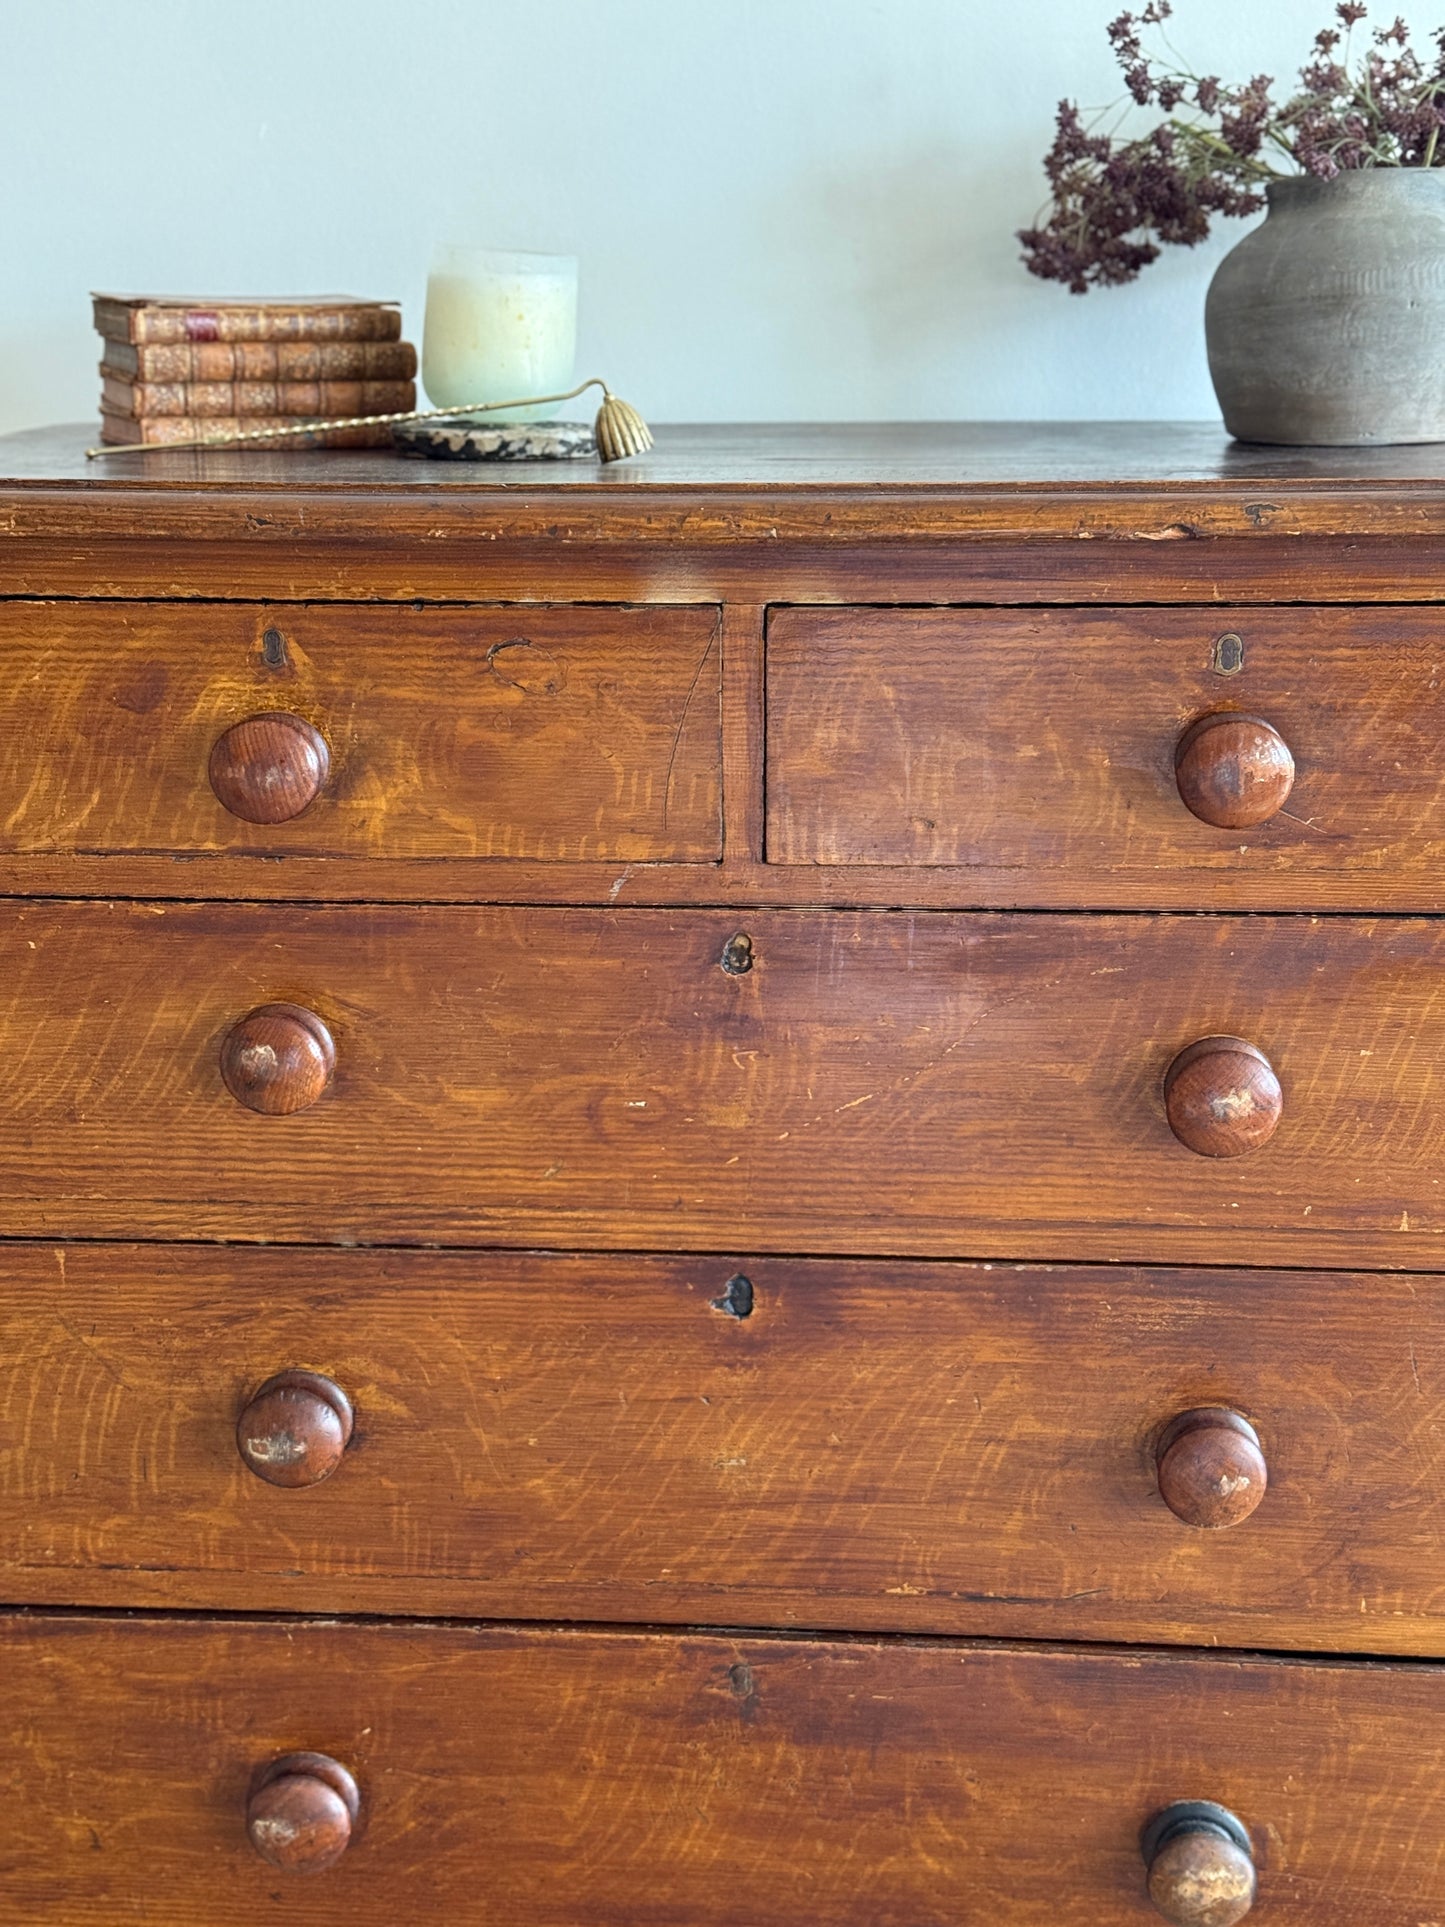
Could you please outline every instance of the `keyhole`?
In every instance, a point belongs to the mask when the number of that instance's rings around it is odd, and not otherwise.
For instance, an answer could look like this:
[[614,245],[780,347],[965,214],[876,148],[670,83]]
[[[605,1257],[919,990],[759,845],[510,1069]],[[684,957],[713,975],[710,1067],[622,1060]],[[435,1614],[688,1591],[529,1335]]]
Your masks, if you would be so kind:
[[1212,666],[1216,673],[1225,676],[1231,676],[1240,672],[1244,661],[1244,646],[1241,636],[1234,632],[1228,632],[1218,637],[1214,646]]
[[720,961],[722,969],[728,974],[737,975],[745,974],[753,968],[754,960],[752,940],[748,935],[740,933],[730,938],[724,947]]

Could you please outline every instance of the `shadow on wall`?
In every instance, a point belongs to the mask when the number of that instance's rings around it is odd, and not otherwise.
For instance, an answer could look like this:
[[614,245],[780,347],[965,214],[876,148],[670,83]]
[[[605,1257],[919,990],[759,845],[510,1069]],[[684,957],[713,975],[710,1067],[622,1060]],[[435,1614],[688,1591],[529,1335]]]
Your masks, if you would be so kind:
[[983,336],[993,327],[986,296],[1007,297],[1009,277],[1017,272],[1017,248],[1008,211],[1018,192],[1017,170],[1000,166],[982,169],[960,151],[937,149],[912,156],[886,175],[835,179],[821,185],[820,201],[827,228],[848,243],[854,266],[852,289],[875,356],[919,360],[938,353],[959,353],[962,331]]
[[964,145],[936,144],[874,164],[805,177],[760,212],[768,231],[768,258],[786,263],[790,286],[760,303],[762,316],[786,333],[776,347],[817,414],[861,417],[1016,414],[1021,363],[1030,370],[1030,413],[1038,419],[1079,413],[1081,366],[1090,370],[1088,413],[1154,415],[1159,394],[1177,392],[1182,368],[1198,396],[1188,413],[1199,420],[1215,414],[1203,340],[1203,297],[1217,260],[1247,231],[1245,222],[1224,222],[1217,235],[1196,250],[1168,249],[1139,282],[1080,298],[1026,273],[1014,233],[1037,217],[1047,192],[1033,148],[983,165]]
[[[38,340],[33,333],[20,331],[10,334],[0,328],[0,424],[37,420],[36,394],[74,393],[78,398],[65,412],[72,421],[93,423],[98,429],[99,375],[95,372],[100,353],[89,330],[90,314],[88,298],[83,297],[78,305],[79,320],[66,319],[66,323]],[[57,412],[53,407],[48,411],[53,419]]]
[[981,168],[964,147],[935,144],[886,162],[801,177],[788,191],[765,202],[757,217],[766,230],[765,258],[782,263],[786,286],[762,307],[773,326],[788,330],[778,349],[805,384],[824,344],[830,382],[847,390],[836,397],[842,413],[869,416],[924,408],[952,372],[969,363],[998,328],[998,311],[1017,252],[1004,211],[1018,201],[1018,167]]

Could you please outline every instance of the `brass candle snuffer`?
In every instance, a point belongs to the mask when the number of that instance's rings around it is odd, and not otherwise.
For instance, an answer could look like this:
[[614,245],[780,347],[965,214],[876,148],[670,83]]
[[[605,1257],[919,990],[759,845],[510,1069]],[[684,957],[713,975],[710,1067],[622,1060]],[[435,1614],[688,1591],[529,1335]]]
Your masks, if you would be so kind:
[[154,453],[232,447],[353,428],[467,417],[493,411],[548,405],[577,398],[590,388],[601,388],[603,398],[596,417],[595,434],[599,458],[605,465],[643,453],[653,446],[653,437],[644,419],[634,407],[614,395],[602,379],[593,377],[562,393],[454,407],[306,421],[284,427],[196,437],[169,443],[104,444],[84,450],[88,459],[123,453],[141,452]]

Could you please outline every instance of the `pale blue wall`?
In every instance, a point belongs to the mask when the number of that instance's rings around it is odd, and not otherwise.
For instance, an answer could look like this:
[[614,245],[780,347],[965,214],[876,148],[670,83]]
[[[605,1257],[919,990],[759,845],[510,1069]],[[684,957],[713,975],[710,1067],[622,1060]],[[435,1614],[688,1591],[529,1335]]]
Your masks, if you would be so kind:
[[[343,289],[404,298],[414,339],[431,243],[446,235],[580,253],[583,261],[583,359],[657,419],[1114,416],[1203,417],[1215,412],[1202,357],[1201,302],[1215,247],[1173,255],[1131,288],[1075,299],[1022,273],[1011,236],[1041,200],[1039,162],[1060,93],[1101,105],[1118,93],[1102,29],[1123,0],[223,0],[0,0],[0,430],[92,414],[97,383],[86,293],[92,285],[191,292]],[[1294,73],[1329,0],[1178,0],[1175,35],[1202,69]]]

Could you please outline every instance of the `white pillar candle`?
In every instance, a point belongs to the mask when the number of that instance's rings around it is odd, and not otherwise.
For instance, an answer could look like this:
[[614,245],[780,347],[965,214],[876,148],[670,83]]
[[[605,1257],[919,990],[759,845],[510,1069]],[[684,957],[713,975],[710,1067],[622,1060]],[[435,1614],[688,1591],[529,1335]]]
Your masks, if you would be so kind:
[[[475,403],[559,392],[573,385],[576,347],[577,267],[576,258],[448,245],[440,249],[428,283],[423,342],[422,379],[432,406],[461,409]],[[555,406],[497,411],[484,419],[496,421],[537,419],[555,414]]]

